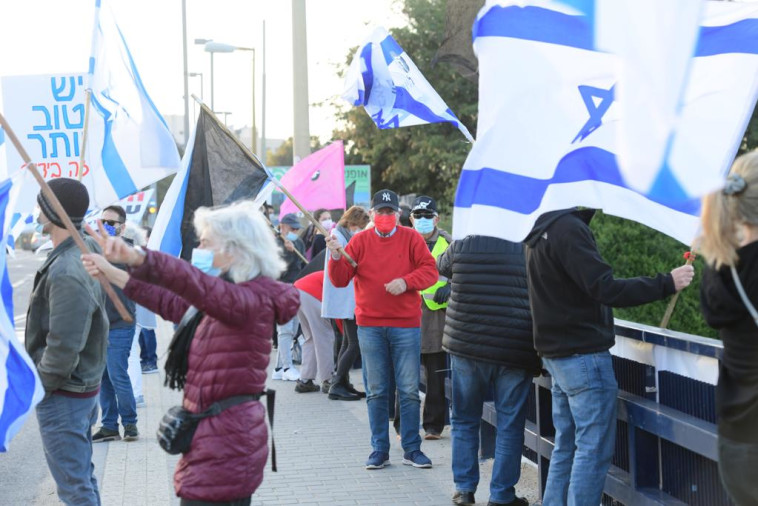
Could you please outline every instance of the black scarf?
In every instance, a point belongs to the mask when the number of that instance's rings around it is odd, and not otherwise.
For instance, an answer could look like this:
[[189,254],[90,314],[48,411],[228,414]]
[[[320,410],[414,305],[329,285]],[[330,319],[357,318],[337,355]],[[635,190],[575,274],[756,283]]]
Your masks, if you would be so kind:
[[199,311],[194,306],[190,306],[185,313],[175,331],[168,349],[168,354],[165,365],[166,376],[163,385],[175,390],[182,390],[185,384],[188,367],[188,358],[191,343],[197,328],[205,313]]

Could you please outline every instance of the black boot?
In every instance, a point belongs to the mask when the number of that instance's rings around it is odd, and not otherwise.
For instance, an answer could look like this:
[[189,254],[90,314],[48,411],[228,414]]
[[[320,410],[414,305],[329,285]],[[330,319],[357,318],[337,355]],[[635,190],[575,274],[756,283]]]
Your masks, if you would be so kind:
[[328,398],[332,400],[340,400],[349,401],[360,400],[359,396],[350,392],[346,386],[347,382],[346,379],[333,376],[332,379],[332,384],[329,390]]
[[366,393],[358,390],[354,388],[354,387],[351,383],[347,382],[346,383],[346,389],[351,393],[357,395],[360,399],[366,398]]

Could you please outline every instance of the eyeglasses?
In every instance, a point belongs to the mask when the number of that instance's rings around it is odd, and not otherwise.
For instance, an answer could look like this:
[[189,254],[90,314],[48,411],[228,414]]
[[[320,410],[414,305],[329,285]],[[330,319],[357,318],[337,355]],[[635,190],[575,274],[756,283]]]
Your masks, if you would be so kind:
[[119,226],[123,224],[124,223],[116,220],[108,220],[102,219],[104,220],[101,220],[103,224],[106,224],[110,226],[115,227]]
[[435,217],[435,214],[431,212],[414,212],[413,211],[412,216],[417,219],[422,219],[426,218],[427,219],[431,219]]

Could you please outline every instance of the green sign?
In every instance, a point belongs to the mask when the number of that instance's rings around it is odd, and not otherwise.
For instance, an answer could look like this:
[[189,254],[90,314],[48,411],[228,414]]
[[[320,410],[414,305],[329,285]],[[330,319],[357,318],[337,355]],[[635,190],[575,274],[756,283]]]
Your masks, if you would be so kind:
[[[358,205],[367,208],[370,206],[371,193],[371,182],[370,165],[345,165],[345,172],[346,202],[348,208],[353,205]],[[274,190],[271,197],[271,202],[277,213],[279,208],[285,197],[278,190]],[[284,174],[292,167],[286,166],[277,166],[268,168],[280,181]]]

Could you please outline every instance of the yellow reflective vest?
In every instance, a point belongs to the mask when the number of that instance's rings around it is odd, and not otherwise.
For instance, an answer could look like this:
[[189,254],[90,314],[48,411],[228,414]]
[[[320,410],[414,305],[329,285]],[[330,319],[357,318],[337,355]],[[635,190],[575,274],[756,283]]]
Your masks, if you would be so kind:
[[[429,310],[437,310],[447,308],[447,302],[440,304],[436,303],[433,299],[435,292],[441,287],[448,283],[448,279],[443,276],[439,276],[437,283],[422,291],[420,293],[426,305]],[[448,241],[440,233],[431,253],[435,260],[449,247]]]

